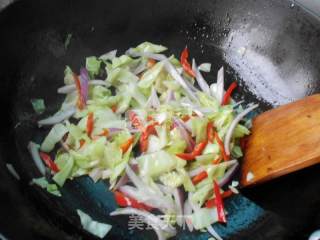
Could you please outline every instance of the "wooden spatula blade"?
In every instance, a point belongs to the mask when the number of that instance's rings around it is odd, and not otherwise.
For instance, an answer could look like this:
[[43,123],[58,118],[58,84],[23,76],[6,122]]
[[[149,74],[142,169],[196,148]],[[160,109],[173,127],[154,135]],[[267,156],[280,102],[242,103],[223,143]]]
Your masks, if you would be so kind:
[[[249,138],[242,165],[241,177],[240,181],[242,186],[247,186],[264,182],[289,173],[312,165],[320,162],[320,93],[266,112],[256,117],[253,121],[252,134]],[[249,181],[248,175],[252,174],[253,178]]]

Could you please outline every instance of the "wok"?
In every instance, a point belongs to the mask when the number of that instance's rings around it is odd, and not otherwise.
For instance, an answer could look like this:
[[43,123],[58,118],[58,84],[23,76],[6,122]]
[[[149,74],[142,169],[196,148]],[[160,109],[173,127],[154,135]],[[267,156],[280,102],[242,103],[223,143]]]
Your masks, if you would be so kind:
[[[31,98],[44,98],[47,106],[46,115],[56,112],[63,97],[56,95],[56,89],[62,85],[63,71],[67,64],[76,70],[84,65],[85,56],[101,54],[115,48],[122,52],[128,48],[146,40],[168,46],[170,52],[178,55],[186,44],[198,62],[212,62],[212,72],[205,76],[209,83],[215,81],[217,70],[223,65],[226,70],[227,85],[235,80],[241,84],[235,95],[236,100],[244,99],[246,103],[259,102],[261,111],[319,92],[320,82],[320,26],[318,20],[287,0],[227,0],[221,1],[213,0],[185,1],[173,0],[138,0],[134,1],[70,0],[43,1],[39,0],[21,0],[0,11],[0,82],[1,114],[0,167],[0,232],[9,239],[94,239],[94,237],[83,231],[75,209],[80,208],[97,220],[112,224],[112,231],[107,235],[106,239],[152,239],[156,236],[150,231],[128,231],[127,217],[110,218],[108,213],[117,206],[103,181],[96,184],[84,176],[66,184],[62,190],[63,198],[57,198],[36,187],[29,186],[29,180],[40,175],[30,157],[26,147],[29,140],[41,140],[47,131],[37,128],[35,115],[30,103]],[[231,198],[226,203],[229,214],[227,226],[220,225],[215,228],[226,239],[304,239],[320,225],[319,165],[279,179],[264,185],[242,191],[242,195]],[[176,239],[207,239],[209,234],[181,231]],[[12,163],[21,177],[20,181],[15,180],[6,170],[5,163]],[[72,34],[70,45],[65,49],[64,43],[68,33]]]

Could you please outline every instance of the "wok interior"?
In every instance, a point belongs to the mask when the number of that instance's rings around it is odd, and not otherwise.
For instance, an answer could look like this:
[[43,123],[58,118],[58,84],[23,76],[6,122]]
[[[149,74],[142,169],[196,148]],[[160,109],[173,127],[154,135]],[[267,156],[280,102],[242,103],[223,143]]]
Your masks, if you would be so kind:
[[[37,1],[20,1],[9,7],[0,14],[0,29],[2,30],[0,58],[1,66],[1,97],[6,118],[2,126],[2,165],[6,162],[12,163],[23,178],[19,188],[7,175],[8,191],[23,192],[23,195],[15,193],[16,198],[21,198],[20,202],[28,201],[28,211],[39,211],[41,222],[50,218],[54,226],[59,222],[58,226],[44,230],[44,234],[52,228],[58,231],[52,232],[54,236],[65,232],[75,234],[75,229],[80,230],[79,221],[73,210],[77,208],[84,209],[98,220],[114,224],[111,237],[126,238],[127,218],[109,218],[107,213],[116,207],[111,194],[102,182],[94,185],[86,178],[67,183],[62,191],[65,200],[61,201],[50,197],[40,189],[28,187],[28,181],[39,174],[34,166],[26,148],[28,140],[40,141],[48,130],[36,127],[36,118],[30,103],[30,98],[44,98],[47,108],[45,115],[56,112],[64,97],[55,93],[56,89],[63,84],[63,72],[66,64],[76,71],[84,64],[85,56],[98,55],[116,48],[121,54],[129,47],[144,41],[149,41],[168,46],[169,52],[178,56],[185,45],[189,47],[191,56],[199,63],[206,62],[212,63],[212,71],[204,76],[209,83],[216,81],[216,72],[221,66],[225,66],[227,86],[235,80],[241,84],[235,95],[236,100],[244,99],[246,103],[259,102],[261,111],[286,103],[317,92],[319,87],[319,64],[320,28],[317,21],[297,7],[290,8],[290,1],[237,1],[233,0],[215,1],[208,0],[196,1],[97,1]],[[320,184],[318,180],[319,167],[316,166],[256,188],[244,190],[245,195],[263,207],[280,215],[283,226],[293,230],[292,234],[299,234],[303,236],[317,227],[319,220],[309,221],[320,216],[317,208],[320,198],[316,192]],[[232,238],[259,239],[257,232],[263,229],[272,235],[277,233],[263,222],[233,230],[228,232],[227,237]],[[153,235],[149,230],[147,234],[138,231],[129,236],[147,239]],[[181,233],[181,238],[196,238],[203,235]],[[64,42],[68,33],[72,34],[70,45],[65,49]]]

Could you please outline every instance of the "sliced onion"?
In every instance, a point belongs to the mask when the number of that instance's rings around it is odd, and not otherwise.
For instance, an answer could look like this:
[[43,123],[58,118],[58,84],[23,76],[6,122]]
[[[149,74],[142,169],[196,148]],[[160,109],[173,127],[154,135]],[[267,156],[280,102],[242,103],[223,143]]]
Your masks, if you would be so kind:
[[194,71],[196,78],[196,80],[198,84],[202,91],[209,95],[210,97],[210,90],[209,86],[206,81],[205,81],[196,64],[195,59],[193,59],[192,64],[192,70]]
[[188,201],[193,211],[196,211],[200,209],[201,208],[197,205],[193,203],[191,199],[192,199],[192,195],[193,195],[190,191],[188,194]]
[[117,50],[115,49],[116,50],[112,50],[100,56],[99,59],[106,61],[107,60],[111,60],[115,58],[116,56]]
[[211,225],[208,227],[207,226],[207,231],[217,240],[223,240],[219,235],[214,229]]
[[[126,165],[126,174],[127,174],[130,181],[137,187],[139,191],[145,195],[145,196],[154,201],[152,204],[158,206],[159,209],[165,212],[165,210],[174,211],[174,205],[171,199],[165,198],[166,197],[160,195],[161,192],[153,189],[143,182],[135,173],[130,166]],[[120,188],[123,189],[123,187]]]
[[217,83],[216,92],[216,96],[220,104],[222,103],[224,94],[224,67],[221,67],[218,72],[217,77]]
[[193,140],[189,134],[184,127],[180,120],[174,117],[173,119],[174,123],[175,125],[176,123],[177,129],[178,129],[180,133],[182,138],[186,141],[187,145],[187,148],[188,152],[192,152],[194,148],[195,144]]
[[147,102],[145,107],[149,108],[152,107],[152,108],[157,109],[160,107],[160,101],[157,94],[156,90],[153,88],[152,88],[150,97],[149,98]]
[[230,181],[231,181],[232,177],[233,177],[237,170],[239,165],[238,161],[236,161],[234,165],[228,169],[224,176],[218,181],[219,186],[222,187],[227,183]]
[[169,195],[173,195],[173,193],[174,189],[168,186],[161,184],[157,184],[158,188],[160,189],[162,193]]
[[122,176],[121,176],[117,183],[115,184],[114,189],[119,189],[119,188],[127,183],[128,183],[129,179],[126,173]]
[[110,169],[108,169],[103,171],[102,172],[102,177],[100,178],[104,179],[109,178],[111,176],[112,172]]
[[133,74],[137,75],[146,70],[147,68],[147,67],[146,63],[142,61],[136,68],[135,70],[134,68]]
[[144,57],[151,58],[158,61],[163,61],[165,69],[186,91],[194,100],[198,101],[198,100],[194,93],[188,86],[186,82],[179,73],[175,67],[171,64],[166,56],[162,54],[156,54],[148,52],[135,52],[134,50],[130,49],[125,53],[134,57]]
[[172,101],[175,101],[176,99],[173,91],[171,89],[167,91],[167,96],[165,102],[168,103]]
[[185,221],[190,232],[194,231],[193,230],[193,226],[192,222],[190,218],[190,216],[192,213],[192,208],[190,204],[189,203],[188,199],[187,199],[184,204],[184,213]]
[[19,175],[15,169],[12,164],[8,163],[7,162],[6,166],[8,170],[12,175],[14,177],[18,180],[20,180],[20,176]]
[[81,94],[85,102],[87,102],[88,97],[89,83],[89,76],[88,72],[86,68],[81,68],[80,71],[81,90]]
[[97,182],[101,177],[102,179],[102,169],[98,168],[96,168],[92,170],[89,174],[89,176],[94,180],[92,181]]
[[148,212],[132,208],[124,208],[122,209],[117,209],[117,210],[110,213],[111,216],[122,215],[137,215],[142,216],[145,222],[151,226],[155,231],[157,235],[159,240],[166,239],[164,235],[164,232],[168,233],[171,237],[176,235],[176,230],[175,228],[171,228],[168,224],[164,222],[159,218],[155,215]]
[[231,140],[234,130],[237,125],[242,119],[243,117],[253,110],[258,107],[258,104],[257,104],[248,108],[241,113],[237,115],[237,116],[232,122],[226,134],[226,136],[224,142],[224,146],[226,154],[229,155],[230,153],[230,144]]
[[[76,88],[75,84],[72,84],[68,85],[58,88],[57,92],[60,94],[67,94],[75,91],[76,89]],[[89,81],[89,85],[99,85],[108,87],[111,85],[109,84],[103,80],[94,79],[96,80],[91,80]]]
[[111,137],[116,134],[124,130],[123,128],[118,128],[110,127],[112,128],[108,128],[108,134],[109,132],[108,137]]
[[180,84],[188,94],[190,97],[197,101],[199,101],[198,100],[195,94],[190,88],[187,83],[183,78],[178,72],[174,66],[170,63],[168,59],[167,59],[162,62],[164,62],[164,66],[166,70],[176,81],[176,82]]
[[61,146],[64,150],[68,152],[70,149],[68,145],[61,139],[60,142]]
[[73,106],[66,108],[65,110],[59,111],[52,116],[42,120],[38,121],[38,126],[40,127],[44,125],[53,125],[61,122],[65,120],[70,118],[76,111],[76,108]]
[[45,175],[45,170],[46,172],[45,166],[42,161],[39,154],[39,150],[40,146],[37,144],[31,141],[30,141],[28,145],[28,149],[33,159],[33,160],[39,171],[42,175]]
[[244,100],[242,100],[238,102],[231,106],[234,108],[234,109],[243,103],[244,103]]
[[202,166],[200,166],[196,168],[195,169],[188,172],[188,175],[191,177],[193,177],[199,174],[204,171],[205,171],[205,168]]
[[126,168],[126,173],[129,179],[138,189],[143,190],[149,193],[149,194],[153,194],[156,192],[151,189],[144,183],[141,178],[137,176],[130,166],[127,165]]
[[72,84],[68,85],[58,88],[57,91],[59,94],[67,94],[72,92],[76,90],[76,88],[75,84]]
[[177,217],[177,223],[179,226],[183,226],[184,224],[184,214],[183,210],[184,198],[182,190],[179,188],[175,188],[174,192],[173,193],[174,198],[177,209],[176,213]]
[[131,127],[127,128],[129,129],[129,132],[134,134],[135,133],[141,132],[139,131],[141,130]]
[[161,124],[167,120],[168,116],[169,115],[165,112],[161,112],[161,113],[154,115],[154,117],[155,121],[156,121],[160,124]]

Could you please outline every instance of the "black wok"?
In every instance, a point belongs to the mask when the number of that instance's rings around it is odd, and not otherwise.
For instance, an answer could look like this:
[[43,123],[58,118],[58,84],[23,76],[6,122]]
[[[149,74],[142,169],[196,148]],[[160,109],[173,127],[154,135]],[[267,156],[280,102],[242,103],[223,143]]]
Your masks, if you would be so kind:
[[[318,21],[297,6],[291,6],[291,2],[284,0],[230,0],[218,1],[214,0],[188,1],[171,0],[137,1],[60,0],[56,1],[24,0],[15,3],[0,12],[0,79],[1,117],[0,162],[0,233],[11,239],[89,239],[94,237],[82,231],[75,209],[81,208],[98,220],[113,224],[113,228],[107,239],[151,239],[156,237],[151,231],[127,231],[127,218],[109,218],[108,213],[116,206],[102,181],[95,185],[86,177],[67,183],[62,190],[63,198],[56,198],[37,188],[29,186],[30,179],[39,175],[26,149],[29,140],[42,138],[47,131],[36,128],[36,118],[30,103],[31,97],[44,98],[47,106],[47,114],[55,112],[63,99],[55,91],[62,83],[64,66],[68,64],[76,70],[84,65],[84,57],[92,55],[98,55],[115,48],[121,51],[146,40],[167,45],[172,53],[178,55],[186,44],[189,48],[192,56],[200,62],[212,62],[212,73],[205,76],[209,82],[215,81],[215,73],[221,65],[225,67],[227,84],[236,79],[241,86],[235,96],[237,100],[244,98],[245,102],[259,102],[261,111],[319,92],[320,82],[320,26]],[[320,221],[320,166],[315,166],[256,188],[244,190],[243,195],[228,199],[229,225],[217,227],[218,232],[227,239],[306,239],[311,232],[319,227]],[[184,239],[208,239],[207,234],[182,232],[177,238]],[[5,163],[12,163],[22,178],[18,183],[6,170]],[[70,45],[65,49],[64,42],[68,33],[73,33]]]

